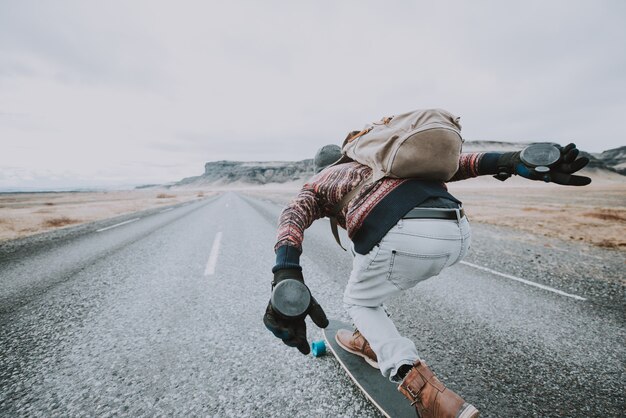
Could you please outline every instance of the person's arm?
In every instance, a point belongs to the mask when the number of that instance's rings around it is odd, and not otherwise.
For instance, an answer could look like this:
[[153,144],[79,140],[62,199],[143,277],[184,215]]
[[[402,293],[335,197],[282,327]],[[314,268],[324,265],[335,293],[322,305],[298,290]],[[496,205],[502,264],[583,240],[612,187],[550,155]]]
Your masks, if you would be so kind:
[[[311,351],[307,339],[305,318],[309,315],[317,326],[324,328],[328,325],[328,320],[323,310],[312,295],[304,283],[304,279],[299,261],[302,250],[302,244],[304,237],[304,231],[317,219],[321,217],[323,212],[320,200],[315,191],[316,186],[307,184],[283,211],[279,219],[277,241],[275,245],[276,263],[272,270],[273,276],[272,285],[273,295],[269,302],[264,315],[263,321],[267,329],[288,346],[297,348],[302,354],[307,354]],[[284,281],[293,281],[300,282],[299,288],[304,287],[310,296],[310,301],[303,313],[297,316],[286,316],[280,313],[278,308],[287,298],[288,292],[279,296],[277,285]],[[286,298],[276,306],[277,297]],[[291,304],[287,301],[286,306]]]
[[315,220],[322,217],[322,208],[318,196],[316,195],[314,185],[306,184],[295,198],[284,209],[279,218],[276,243],[274,247],[276,255],[276,264],[272,270],[274,273],[280,269],[293,268],[301,270],[299,263],[299,258],[302,251],[302,243],[304,239],[304,232]]
[[[457,171],[454,175],[448,182],[458,181],[479,176],[481,175],[488,174],[483,162],[486,160],[490,163],[495,157],[496,163],[500,153],[461,153],[459,160],[459,167]],[[482,161],[484,165],[480,165]]]
[[587,157],[579,157],[579,151],[574,143],[559,148],[561,155],[558,162],[546,173],[539,173],[524,163],[520,157],[521,151],[500,153],[496,152],[478,153],[462,153],[459,162],[459,168],[453,177],[449,181],[457,181],[484,175],[492,175],[496,178],[503,181],[513,175],[518,175],[531,180],[537,180],[565,185],[582,186],[591,183],[590,178],[573,174],[585,167],[590,162]]

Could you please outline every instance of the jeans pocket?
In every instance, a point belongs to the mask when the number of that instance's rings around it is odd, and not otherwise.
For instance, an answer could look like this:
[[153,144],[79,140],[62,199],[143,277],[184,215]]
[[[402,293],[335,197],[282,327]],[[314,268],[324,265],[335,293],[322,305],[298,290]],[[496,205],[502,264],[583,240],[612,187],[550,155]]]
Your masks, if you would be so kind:
[[388,279],[397,287],[402,290],[405,290],[413,287],[418,283],[429,278],[437,275],[442,271],[450,257],[450,254],[436,254],[432,255],[422,254],[416,254],[394,250],[392,252]]

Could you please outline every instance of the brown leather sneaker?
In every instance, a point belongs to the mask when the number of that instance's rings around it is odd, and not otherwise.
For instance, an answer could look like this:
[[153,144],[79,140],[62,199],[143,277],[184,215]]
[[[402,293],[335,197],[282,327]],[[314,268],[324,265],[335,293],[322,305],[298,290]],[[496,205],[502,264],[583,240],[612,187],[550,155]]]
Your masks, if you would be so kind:
[[458,395],[443,385],[423,361],[418,360],[403,380],[398,389],[402,393],[409,399],[416,408],[419,417],[424,418],[475,418],[479,416],[479,411],[472,405],[467,403]]
[[379,368],[376,355],[371,348],[371,346],[358,330],[354,331],[343,329],[337,331],[335,338],[338,344],[347,351],[360,356],[363,357],[368,364],[377,369]]

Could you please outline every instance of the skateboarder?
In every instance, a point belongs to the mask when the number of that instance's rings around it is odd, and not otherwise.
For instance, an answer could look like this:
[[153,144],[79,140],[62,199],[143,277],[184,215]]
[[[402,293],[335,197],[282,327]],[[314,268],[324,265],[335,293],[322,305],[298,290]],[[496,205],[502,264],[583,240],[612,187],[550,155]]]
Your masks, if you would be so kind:
[[[384,309],[384,302],[462,260],[471,244],[470,227],[459,200],[450,194],[443,183],[416,179],[395,179],[386,177],[362,188],[337,216],[339,225],[346,229],[351,240],[350,251],[354,257],[352,271],[342,299],[357,331],[340,330],[335,338],[343,348],[363,357],[392,381],[399,384],[399,389],[417,409],[422,418],[478,417],[477,409],[441,383],[420,357],[414,343],[400,334]],[[299,261],[305,231],[315,220],[332,214],[332,210],[344,196],[371,175],[370,167],[354,162],[331,165],[341,157],[341,149],[335,145],[326,145],[317,152],[314,160],[315,174],[283,211],[279,219],[276,247],[276,263],[273,269],[273,287],[285,279],[304,281]],[[483,175],[494,175],[501,179],[514,175],[566,185],[582,186],[592,182],[589,178],[573,174],[588,164],[586,157],[577,158],[579,152],[573,143],[560,149],[561,157],[556,165],[540,175],[524,163],[519,152],[461,154],[458,172],[448,181],[456,181]],[[285,343],[305,354],[310,353],[304,318],[288,318],[278,315],[270,302],[264,316],[265,326]],[[328,324],[325,312],[312,297],[307,313],[316,325],[325,328]]]

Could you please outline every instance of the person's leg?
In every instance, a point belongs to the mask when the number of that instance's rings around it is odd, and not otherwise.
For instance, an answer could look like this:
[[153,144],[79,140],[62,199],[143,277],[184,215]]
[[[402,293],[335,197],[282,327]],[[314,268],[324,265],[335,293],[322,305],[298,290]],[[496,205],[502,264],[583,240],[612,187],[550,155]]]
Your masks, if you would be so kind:
[[395,375],[401,366],[414,364],[419,357],[415,344],[409,339],[402,337],[382,306],[385,300],[414,286],[421,281],[438,274],[445,267],[456,263],[464,256],[469,245],[469,225],[465,218],[459,223],[452,221],[420,220],[401,220],[368,255],[355,254],[352,272],[344,293],[344,304],[355,325],[367,340],[377,356],[381,373],[395,381],[401,378]]
[[399,367],[404,364],[411,365],[420,358],[414,343],[409,339],[401,336],[394,324],[390,319],[382,306],[374,307],[370,307],[348,304],[345,305],[348,313],[351,317],[355,326],[367,340],[376,355],[378,366],[384,376],[389,377],[395,376]]

